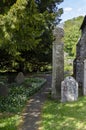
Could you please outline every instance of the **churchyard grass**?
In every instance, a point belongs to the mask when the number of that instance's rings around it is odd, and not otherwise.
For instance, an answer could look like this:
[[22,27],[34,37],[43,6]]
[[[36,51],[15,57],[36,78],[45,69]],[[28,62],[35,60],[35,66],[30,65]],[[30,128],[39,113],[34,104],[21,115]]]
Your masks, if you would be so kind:
[[45,104],[44,105],[42,112],[42,120],[41,124],[42,126],[42,130],[86,130],[86,97],[80,97],[78,100],[78,101],[67,103],[62,103],[55,101],[51,100],[47,100]]
[[8,113],[2,113],[2,115],[0,115],[0,130],[17,130],[17,126],[20,121],[21,117],[22,116],[14,114],[12,115]]
[[38,91],[41,87],[46,81],[45,79],[41,78],[25,78],[25,82],[20,85],[16,84],[17,83],[8,84],[9,89],[9,93],[7,97],[0,97],[0,130],[17,130],[17,127],[18,125],[21,121],[21,113],[26,104],[27,100],[29,99],[31,95]]

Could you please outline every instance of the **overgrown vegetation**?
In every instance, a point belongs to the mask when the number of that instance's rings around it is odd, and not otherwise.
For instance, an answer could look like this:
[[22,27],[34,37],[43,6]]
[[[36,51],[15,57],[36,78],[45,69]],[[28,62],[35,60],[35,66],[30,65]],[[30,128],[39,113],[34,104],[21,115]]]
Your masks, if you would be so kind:
[[80,97],[78,101],[74,102],[66,103],[58,103],[60,102],[50,100],[46,101],[46,102],[43,108],[42,115],[42,130],[85,130],[86,128],[86,97]]
[[[20,84],[22,85],[15,84],[17,83],[8,84],[9,89],[9,93],[7,97],[0,97],[0,130],[17,130],[17,126],[20,121],[21,113],[21,112],[25,106],[27,101],[28,99],[29,101],[30,96],[38,91],[46,81],[45,79],[41,78],[26,78],[24,82],[25,83]],[[4,83],[4,80],[3,81]]]

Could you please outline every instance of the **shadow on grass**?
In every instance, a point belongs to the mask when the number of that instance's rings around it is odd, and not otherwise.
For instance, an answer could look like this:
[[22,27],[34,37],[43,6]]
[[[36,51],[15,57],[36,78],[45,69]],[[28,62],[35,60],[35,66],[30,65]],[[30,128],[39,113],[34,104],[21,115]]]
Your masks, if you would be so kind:
[[44,107],[43,110],[42,120],[43,130],[86,130],[86,97],[80,97],[78,101],[69,103],[59,103],[55,101],[52,101],[50,100],[46,102]]

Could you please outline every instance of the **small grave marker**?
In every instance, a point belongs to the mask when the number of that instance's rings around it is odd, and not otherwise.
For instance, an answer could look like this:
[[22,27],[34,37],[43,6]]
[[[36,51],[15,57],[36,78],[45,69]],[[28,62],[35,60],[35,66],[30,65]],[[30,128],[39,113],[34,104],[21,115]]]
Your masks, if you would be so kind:
[[62,102],[71,101],[76,101],[78,97],[78,84],[75,79],[71,76],[69,76],[65,78],[63,82],[62,80],[61,89],[61,100]]
[[17,83],[20,84],[24,82],[25,78],[22,72],[19,72],[15,80],[16,80]]

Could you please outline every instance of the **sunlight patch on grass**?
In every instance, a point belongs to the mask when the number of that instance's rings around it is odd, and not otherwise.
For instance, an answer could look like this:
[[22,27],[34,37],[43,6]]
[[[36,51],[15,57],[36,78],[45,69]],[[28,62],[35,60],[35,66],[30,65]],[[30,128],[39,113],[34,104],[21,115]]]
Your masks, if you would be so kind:
[[43,129],[41,130],[86,130],[86,97],[82,97],[80,98],[79,99],[79,100],[75,102],[65,103],[59,103],[55,101],[50,100],[45,103],[42,114],[42,125]]
[[13,115],[15,116],[1,118],[0,121],[0,130],[17,130],[17,127],[18,123],[16,122],[19,122],[20,118],[20,116],[18,115]]

